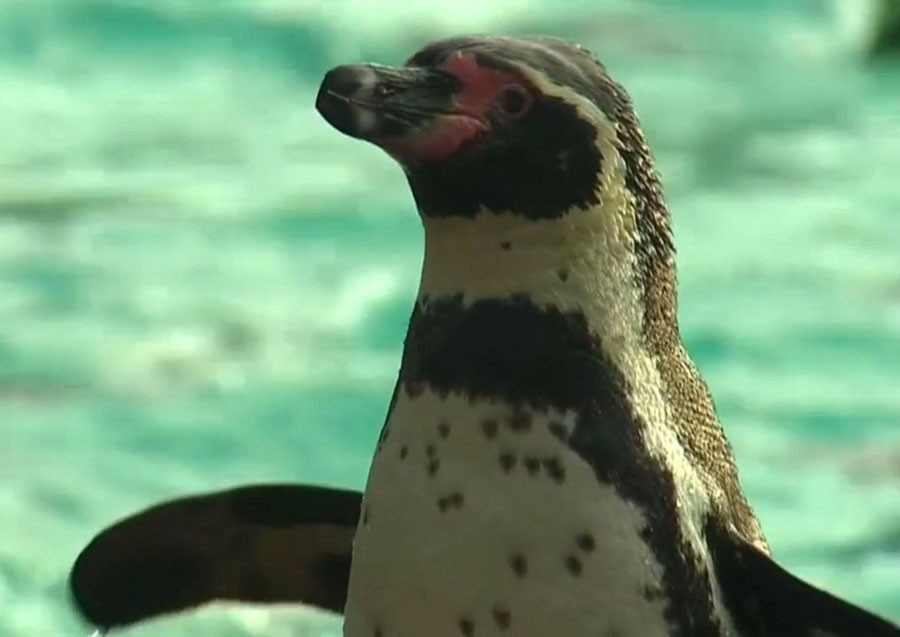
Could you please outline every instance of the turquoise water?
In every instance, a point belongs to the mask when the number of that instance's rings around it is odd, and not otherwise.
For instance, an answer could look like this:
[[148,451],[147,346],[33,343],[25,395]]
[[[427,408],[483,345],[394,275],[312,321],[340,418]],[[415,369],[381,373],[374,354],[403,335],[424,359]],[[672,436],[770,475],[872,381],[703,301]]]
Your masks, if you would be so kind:
[[[5,0],[0,12],[0,637],[86,635],[66,605],[64,581],[75,554],[102,525],[158,499],[247,482],[305,480],[360,488],[389,397],[421,260],[421,232],[401,171],[379,151],[335,134],[311,108],[322,72],[337,63],[368,60],[396,64],[428,39],[460,32],[541,32],[575,39],[594,49],[633,94],[659,163],[675,218],[681,282],[681,318],[687,345],[711,385],[742,470],[743,481],[778,557],[797,573],[859,603],[900,620],[900,115],[900,65],[866,66],[855,52],[855,26],[809,2],[554,2],[539,0],[419,4],[394,0],[193,0]],[[190,617],[163,620],[128,634],[241,636],[336,635],[336,620],[294,608],[267,610],[216,607]]]

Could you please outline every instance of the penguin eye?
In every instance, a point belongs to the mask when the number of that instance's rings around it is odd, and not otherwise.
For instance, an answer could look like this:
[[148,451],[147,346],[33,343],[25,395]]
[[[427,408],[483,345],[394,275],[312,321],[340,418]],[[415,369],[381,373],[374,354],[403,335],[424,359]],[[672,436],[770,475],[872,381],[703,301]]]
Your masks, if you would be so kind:
[[524,87],[518,84],[510,84],[500,89],[495,99],[497,105],[507,116],[518,117],[525,114],[531,106],[533,100],[529,91]]

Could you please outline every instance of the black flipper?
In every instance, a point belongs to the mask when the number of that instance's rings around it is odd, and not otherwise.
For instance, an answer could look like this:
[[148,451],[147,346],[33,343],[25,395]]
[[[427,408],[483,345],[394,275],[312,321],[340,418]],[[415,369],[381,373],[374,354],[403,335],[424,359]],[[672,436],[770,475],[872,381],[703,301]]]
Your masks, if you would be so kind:
[[361,494],[357,492],[303,485],[258,485],[165,502],[120,521],[98,534],[77,557],[68,581],[76,609],[94,626],[106,629],[125,626],[165,614],[181,611],[217,600],[256,603],[295,602],[341,614],[345,605],[353,539],[360,512]]
[[852,604],[819,589],[789,573],[756,547],[718,524],[709,521],[706,529],[707,539],[726,606],[731,611],[741,635],[765,637],[900,637],[900,627]]

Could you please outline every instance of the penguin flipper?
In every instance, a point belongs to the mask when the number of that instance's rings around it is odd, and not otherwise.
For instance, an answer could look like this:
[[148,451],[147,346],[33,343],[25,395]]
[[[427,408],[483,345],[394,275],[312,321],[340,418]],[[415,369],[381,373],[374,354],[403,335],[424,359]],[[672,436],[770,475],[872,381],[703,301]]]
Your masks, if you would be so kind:
[[346,600],[352,544],[360,512],[361,496],[359,492],[304,485],[254,485],[164,502],[117,522],[98,534],[79,554],[70,573],[69,588],[76,609],[90,624],[105,629],[120,627],[216,601],[259,603],[294,602],[341,614]]
[[900,637],[900,627],[865,610],[815,587],[788,572],[757,547],[716,523],[708,523],[706,531],[708,544],[725,604],[735,620],[740,634],[774,637]]

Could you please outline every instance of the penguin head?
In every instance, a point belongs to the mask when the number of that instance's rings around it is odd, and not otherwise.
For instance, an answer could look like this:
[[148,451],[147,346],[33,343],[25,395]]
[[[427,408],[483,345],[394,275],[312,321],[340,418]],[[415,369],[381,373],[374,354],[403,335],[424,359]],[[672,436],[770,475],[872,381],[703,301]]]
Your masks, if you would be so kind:
[[401,68],[369,64],[340,66],[327,73],[318,94],[316,107],[326,120],[343,133],[372,142],[396,159],[407,174],[419,211],[425,217],[474,217],[480,213],[512,213],[531,220],[559,218],[574,210],[596,207],[610,181],[625,182],[629,155],[641,154],[645,150],[631,103],[625,91],[609,77],[604,67],[582,48],[551,38],[458,37],[432,42],[413,55]]

